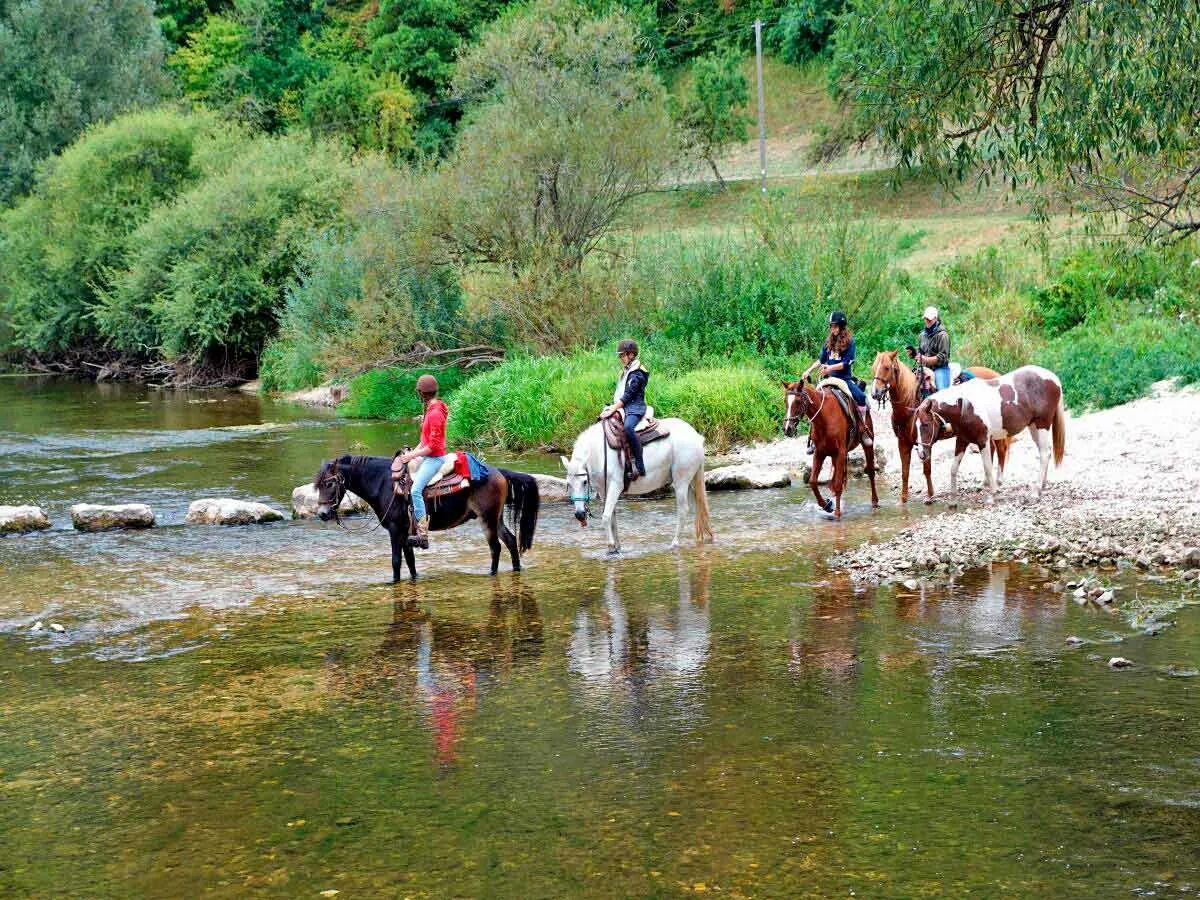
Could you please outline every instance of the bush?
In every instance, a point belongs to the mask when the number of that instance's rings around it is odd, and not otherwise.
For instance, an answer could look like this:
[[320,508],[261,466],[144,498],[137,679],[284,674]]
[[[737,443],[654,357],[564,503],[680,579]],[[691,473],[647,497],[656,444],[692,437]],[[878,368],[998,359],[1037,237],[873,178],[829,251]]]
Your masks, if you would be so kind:
[[1109,323],[1098,327],[1080,326],[1057,339],[1048,349],[1043,363],[1061,377],[1066,404],[1076,410],[1092,407],[1102,408],[1120,404],[1145,394],[1155,381],[1177,376],[1185,383],[1200,381],[1200,326],[1194,323],[1162,318],[1138,318],[1120,323]]
[[[417,377],[431,370],[426,369],[412,370],[397,368],[373,369],[356,377],[350,383],[347,399],[338,407],[339,414],[353,418],[399,419],[422,415],[423,407],[415,388]],[[441,396],[449,395],[466,381],[467,375],[461,370],[454,367],[434,372],[438,380]]]
[[91,130],[46,165],[33,193],[5,215],[0,226],[5,236],[0,245],[0,308],[12,331],[9,339],[22,349],[37,352],[54,352],[96,343],[101,339],[92,316],[115,268],[119,267],[130,248],[130,234],[157,209],[222,165],[231,148],[241,145],[241,137],[209,113],[184,113],[169,107],[130,114]]
[[733,444],[769,437],[779,430],[783,396],[777,382],[761,366],[743,365],[712,367],[683,372],[662,380],[653,393],[656,416],[677,417],[685,420],[704,436],[709,447],[723,448]]
[[232,162],[227,170],[201,182],[169,206],[159,207],[130,237],[131,254],[127,269],[116,276],[96,315],[101,333],[120,349],[159,352],[170,358],[234,365],[255,358],[275,329],[286,285],[312,229],[336,221],[349,179],[349,163],[333,145],[292,138],[259,138]]

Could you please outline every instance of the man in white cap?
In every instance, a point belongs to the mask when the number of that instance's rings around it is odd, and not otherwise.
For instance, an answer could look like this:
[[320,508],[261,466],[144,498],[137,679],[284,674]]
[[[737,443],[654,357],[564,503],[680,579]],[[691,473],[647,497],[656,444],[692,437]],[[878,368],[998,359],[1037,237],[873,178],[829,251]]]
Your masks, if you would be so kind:
[[950,387],[950,370],[949,366],[950,342],[948,333],[941,322],[937,308],[929,305],[924,312],[924,328],[920,336],[918,348],[908,347],[908,354],[919,366],[926,366],[933,370],[935,389],[940,390]]

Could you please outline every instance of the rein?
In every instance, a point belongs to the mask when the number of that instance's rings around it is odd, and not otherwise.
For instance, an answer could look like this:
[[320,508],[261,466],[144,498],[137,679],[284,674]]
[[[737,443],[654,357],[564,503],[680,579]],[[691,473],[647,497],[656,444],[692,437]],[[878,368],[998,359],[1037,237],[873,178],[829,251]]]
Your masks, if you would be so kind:
[[340,515],[340,505],[345,496],[346,490],[345,478],[337,469],[324,480],[323,484],[336,484],[335,492],[336,502],[332,504],[334,519],[336,523],[342,530],[352,534],[364,534],[373,532],[382,526],[384,521],[390,513],[397,496],[394,488],[387,508],[374,525],[369,525],[364,528],[355,529],[347,526]]

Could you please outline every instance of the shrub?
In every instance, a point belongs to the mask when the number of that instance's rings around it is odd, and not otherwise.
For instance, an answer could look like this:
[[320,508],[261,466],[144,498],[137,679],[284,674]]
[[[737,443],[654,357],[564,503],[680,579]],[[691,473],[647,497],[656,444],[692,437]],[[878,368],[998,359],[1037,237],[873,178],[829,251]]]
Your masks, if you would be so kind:
[[1194,323],[1162,318],[1139,318],[1119,323],[1107,323],[1098,327],[1080,326],[1062,335],[1047,350],[1043,363],[1061,377],[1067,405],[1077,410],[1093,407],[1102,408],[1120,404],[1145,394],[1153,383],[1166,378],[1177,377],[1187,384],[1200,380],[1200,326]]
[[91,130],[61,154],[47,162],[33,193],[3,217],[4,242],[0,243],[0,307],[12,330],[11,341],[21,348],[36,352],[57,351],[100,341],[92,316],[103,290],[129,250],[131,233],[157,209],[223,164],[231,148],[241,145],[241,137],[208,113],[185,113],[169,107],[127,115]]
[[[356,377],[350,383],[347,399],[338,407],[339,414],[353,418],[402,419],[421,415],[423,408],[415,389],[417,377],[431,370],[425,369],[412,370],[397,368],[373,369]],[[441,396],[447,396],[465,382],[467,377],[461,369],[449,368],[434,372],[438,380]]]
[[654,393],[654,405],[657,416],[682,418],[704,435],[709,447],[726,447],[735,443],[765,438],[778,431],[782,406],[781,393],[777,382],[761,366],[743,365],[711,367],[678,373],[661,380]]
[[336,221],[349,179],[349,163],[333,145],[292,138],[259,138],[234,160],[227,170],[201,182],[169,206],[161,207],[131,235],[128,268],[117,276],[96,314],[101,332],[119,349],[159,351],[168,357],[236,363],[256,357],[275,329],[286,286],[312,228]]

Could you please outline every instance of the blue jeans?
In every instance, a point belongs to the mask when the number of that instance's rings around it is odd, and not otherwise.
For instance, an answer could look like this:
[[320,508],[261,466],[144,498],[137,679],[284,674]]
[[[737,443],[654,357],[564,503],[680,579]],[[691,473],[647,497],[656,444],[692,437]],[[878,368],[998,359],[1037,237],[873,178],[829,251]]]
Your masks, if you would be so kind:
[[438,457],[427,457],[423,458],[413,481],[411,494],[414,514],[418,521],[426,516],[426,510],[423,492],[433,478],[451,455]]
[[933,370],[935,386],[937,390],[942,390],[951,386],[951,375],[949,366],[938,368]]
[[645,474],[641,441],[636,432],[637,428],[644,416],[644,412],[631,413],[627,412],[624,418],[624,429],[629,443],[630,449],[637,472],[641,475]]
[[867,406],[867,399],[865,394],[855,382],[847,379],[846,382],[855,401],[860,406]]

